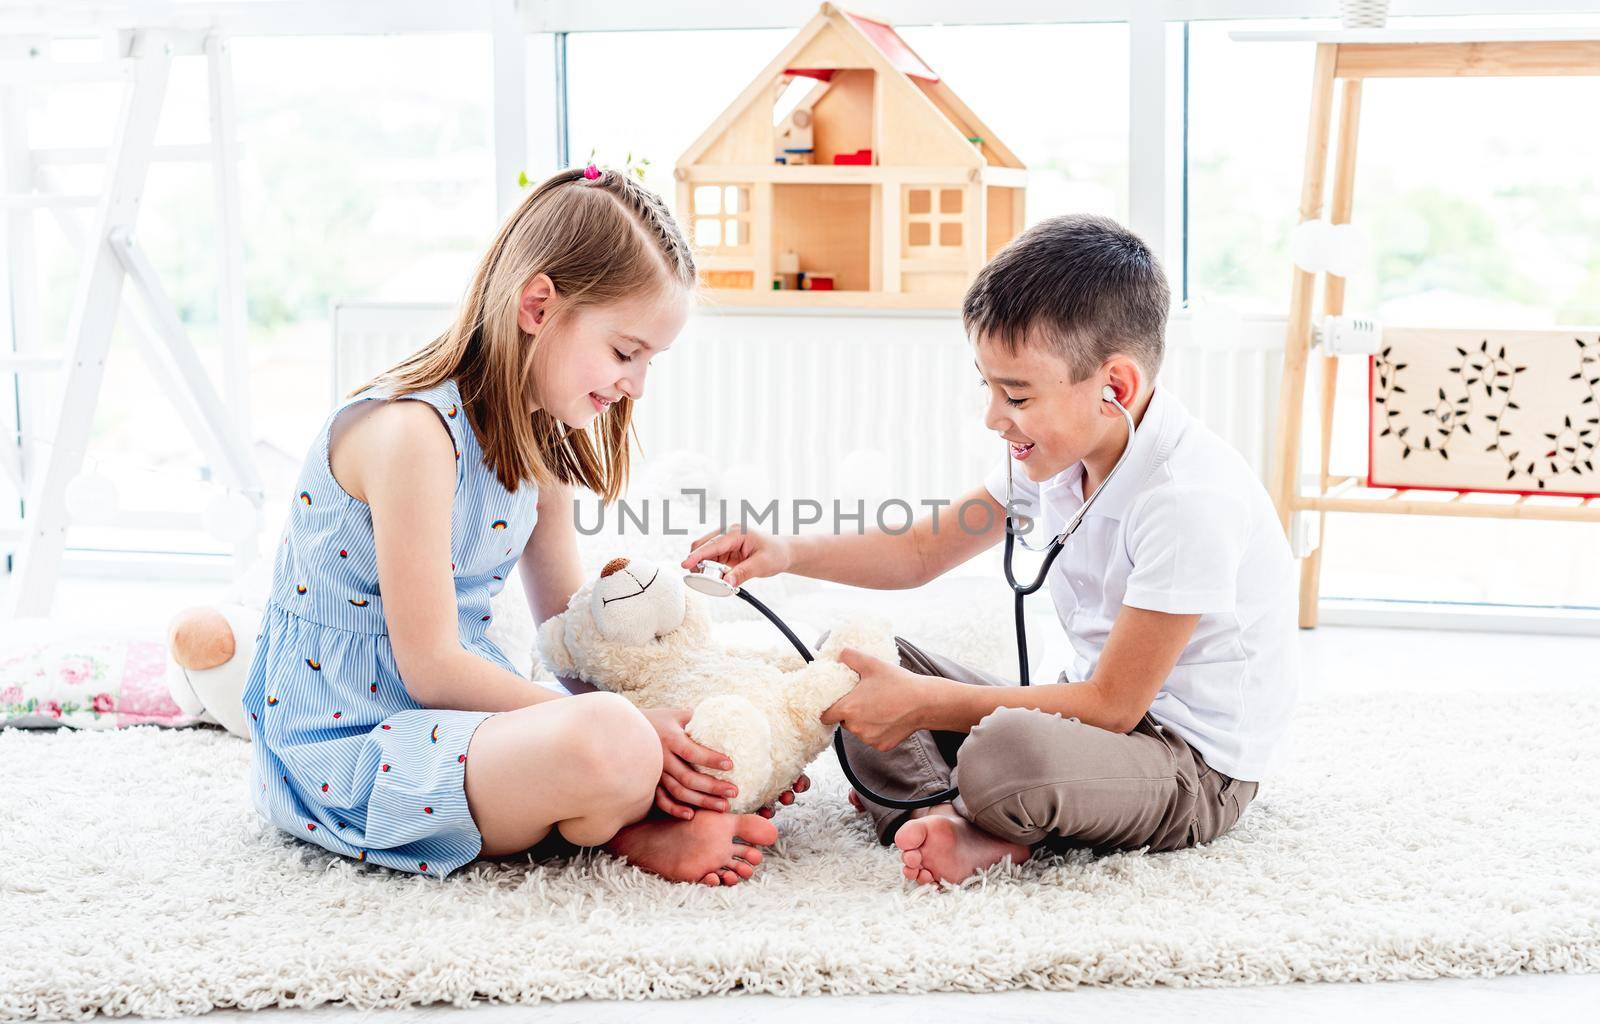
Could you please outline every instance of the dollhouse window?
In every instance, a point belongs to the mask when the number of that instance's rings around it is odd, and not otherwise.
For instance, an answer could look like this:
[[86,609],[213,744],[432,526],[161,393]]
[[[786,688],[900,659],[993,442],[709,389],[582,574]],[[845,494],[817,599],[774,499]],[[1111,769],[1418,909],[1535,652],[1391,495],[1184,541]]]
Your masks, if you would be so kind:
[[698,248],[723,250],[740,248],[748,244],[750,239],[750,204],[748,187],[735,185],[701,185],[693,189],[693,242]]
[[905,225],[905,247],[910,248],[961,248],[964,240],[963,190],[959,188],[910,188],[906,190]]

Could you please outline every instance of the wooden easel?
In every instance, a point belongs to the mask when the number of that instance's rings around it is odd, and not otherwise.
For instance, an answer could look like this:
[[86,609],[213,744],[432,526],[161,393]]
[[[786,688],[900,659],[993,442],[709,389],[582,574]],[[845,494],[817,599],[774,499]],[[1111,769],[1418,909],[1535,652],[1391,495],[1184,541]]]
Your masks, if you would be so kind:
[[[18,560],[0,605],[0,618],[44,615],[50,611],[70,524],[65,494],[83,465],[110,344],[125,303],[124,286],[143,304],[145,316],[125,318],[159,385],[176,406],[220,480],[260,508],[263,488],[250,450],[244,354],[245,312],[231,67],[226,40],[211,32],[138,28],[107,34],[105,58],[96,62],[58,63],[48,58],[45,39],[6,38],[0,47],[0,110],[6,119],[3,146],[6,205],[30,212],[40,208],[56,212],[66,237],[83,245],[83,266],[59,357],[47,357],[36,336],[31,223],[14,215],[7,227],[7,274],[23,277],[25,288],[11,288],[29,305],[13,322],[17,354],[0,362],[0,373],[59,369],[65,374],[59,408],[43,418],[44,452],[5,467],[26,490]],[[136,219],[151,162],[174,156],[154,142],[173,59],[182,55],[205,56],[209,68],[211,143],[198,158],[211,161],[216,175],[219,234],[219,312],[227,386],[226,397],[217,391],[172,302],[138,240]],[[39,191],[38,156],[27,144],[20,88],[83,81],[117,82],[126,87],[113,141],[104,151],[106,178],[100,196],[74,197]],[[233,545],[236,564],[248,564],[256,548],[255,537]],[[63,215],[63,207],[92,206],[87,225]]]
[[[1352,210],[1357,141],[1363,81],[1370,78],[1526,76],[1600,76],[1600,30],[1575,30],[1413,32],[1376,30],[1319,33],[1245,32],[1233,34],[1237,41],[1311,41],[1317,43],[1299,220],[1303,222],[1322,217],[1335,82],[1342,82],[1329,217],[1331,224],[1349,223]],[[1600,523],[1600,499],[1574,499],[1563,504],[1530,503],[1525,495],[1511,504],[1463,501],[1472,491],[1430,492],[1435,500],[1415,500],[1407,489],[1364,495],[1361,477],[1330,478],[1331,433],[1337,385],[1336,357],[1322,357],[1320,468],[1316,492],[1303,493],[1299,466],[1308,362],[1313,341],[1313,307],[1317,273],[1294,268],[1277,427],[1277,463],[1270,488],[1284,529],[1292,534],[1295,514],[1316,514],[1319,538],[1324,514],[1331,511]],[[1320,543],[1303,558],[1298,620],[1304,629],[1317,625],[1321,548]],[[1343,313],[1346,279],[1328,273],[1320,306],[1323,317]]]

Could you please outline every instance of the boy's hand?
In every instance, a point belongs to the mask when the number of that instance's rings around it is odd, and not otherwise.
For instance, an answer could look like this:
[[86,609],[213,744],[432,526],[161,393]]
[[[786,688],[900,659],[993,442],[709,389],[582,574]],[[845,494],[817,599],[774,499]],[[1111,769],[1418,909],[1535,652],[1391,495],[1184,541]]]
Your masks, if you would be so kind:
[[695,806],[715,811],[727,811],[727,800],[737,795],[737,789],[732,784],[696,769],[696,765],[724,770],[732,769],[732,762],[724,755],[694,742],[683,728],[693,715],[688,709],[657,709],[642,711],[661,738],[663,750],[663,772],[656,791],[655,803],[662,811],[679,818],[693,818]]
[[728,527],[727,532],[713,531],[694,541],[690,554],[681,564],[684,569],[693,571],[700,563],[708,560],[715,561],[730,567],[723,579],[731,585],[738,586],[751,579],[773,576],[788,571],[794,562],[789,539],[770,534],[745,532],[743,526]]
[[848,648],[840,652],[840,661],[861,676],[858,684],[821,714],[823,724],[839,724],[875,750],[888,751],[902,742],[914,732],[924,727],[920,720],[932,695],[933,679]]

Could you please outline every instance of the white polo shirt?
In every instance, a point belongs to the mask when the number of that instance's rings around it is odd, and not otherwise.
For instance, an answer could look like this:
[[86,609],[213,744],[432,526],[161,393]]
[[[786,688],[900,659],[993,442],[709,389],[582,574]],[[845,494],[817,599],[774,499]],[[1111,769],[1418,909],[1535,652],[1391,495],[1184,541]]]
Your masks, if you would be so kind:
[[[1152,396],[1125,464],[1105,489],[1053,565],[1047,585],[1076,655],[1066,677],[1085,681],[1093,674],[1119,612],[1125,606],[1176,614],[1200,614],[1198,626],[1149,710],[1155,720],[1177,732],[1219,772],[1245,781],[1260,781],[1279,768],[1286,754],[1287,727],[1298,694],[1297,579],[1294,562],[1269,496],[1237,451],[1191,416],[1174,396],[1159,387]],[[1046,547],[1083,503],[1081,461],[1040,486],[1015,467],[1013,508],[1034,521],[1030,532],[1019,538],[1036,550]],[[986,479],[986,487],[1000,504],[1007,503],[1005,463]]]

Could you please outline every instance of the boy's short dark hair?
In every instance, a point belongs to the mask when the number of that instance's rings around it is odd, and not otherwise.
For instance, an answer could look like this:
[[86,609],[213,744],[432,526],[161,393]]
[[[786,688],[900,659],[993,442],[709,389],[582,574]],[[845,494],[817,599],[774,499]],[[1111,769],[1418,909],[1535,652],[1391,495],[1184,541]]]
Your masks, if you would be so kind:
[[1118,352],[1134,359],[1153,380],[1161,367],[1170,291],[1159,262],[1140,238],[1110,218],[1090,215],[1063,215],[1046,220],[1024,231],[983,268],[965,295],[962,312],[968,337],[990,339],[1012,354],[1025,345],[1042,344],[1067,361],[1075,384],[1089,377],[1110,357]]

